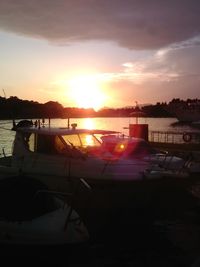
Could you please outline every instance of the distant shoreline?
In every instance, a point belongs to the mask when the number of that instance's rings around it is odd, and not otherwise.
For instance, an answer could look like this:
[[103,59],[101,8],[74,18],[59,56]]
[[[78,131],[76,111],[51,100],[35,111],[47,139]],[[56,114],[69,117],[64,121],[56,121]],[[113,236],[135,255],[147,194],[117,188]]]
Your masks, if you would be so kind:
[[[134,116],[81,116],[63,117],[53,117],[45,116],[47,117],[41,116],[37,116],[39,117],[33,116],[35,117],[20,116],[22,117],[11,117],[13,118],[6,117],[4,118],[0,117],[0,120],[4,121],[7,120],[11,120],[16,119],[14,120],[28,119],[32,120],[37,119],[76,119],[97,118],[134,118],[132,119],[137,118]],[[145,116],[141,117],[137,117],[139,118],[159,118],[176,118],[173,116]]]
[[91,108],[63,107],[59,102],[50,101],[44,104],[41,104],[37,102],[25,100],[21,100],[14,96],[15,97],[6,98],[0,97],[0,120],[18,119],[22,119],[47,118],[99,118],[131,117],[136,117],[130,114],[133,113],[142,112],[145,116],[135,115],[138,117],[159,117],[163,118],[167,117],[171,117],[171,115],[165,108],[166,104],[162,104],[158,103],[154,105],[145,106],[140,108],[138,106],[119,108],[103,108],[97,111]]
[[189,99],[185,101],[178,99],[174,99],[167,104],[166,102],[162,103],[158,103],[153,105],[137,106],[118,108],[103,108],[97,111],[92,108],[65,107],[64,107],[59,103],[54,101],[50,101],[44,104],[33,101],[24,100],[20,99],[15,96],[11,96],[10,98],[0,97],[0,120],[24,119],[47,118],[62,118],[64,119],[71,118],[127,118],[136,117],[140,118],[144,117],[157,118],[171,118],[176,117],[168,110],[170,103],[192,103],[200,100],[196,99]]

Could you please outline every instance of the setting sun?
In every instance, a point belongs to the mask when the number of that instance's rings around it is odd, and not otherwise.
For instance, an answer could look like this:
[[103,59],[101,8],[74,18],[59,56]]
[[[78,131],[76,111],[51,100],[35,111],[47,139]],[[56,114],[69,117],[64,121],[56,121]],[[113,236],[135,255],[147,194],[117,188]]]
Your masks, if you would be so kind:
[[104,104],[105,100],[105,96],[102,91],[100,85],[100,79],[94,75],[95,76],[86,75],[82,75],[84,76],[76,76],[69,80],[69,85],[70,93],[71,97],[78,107],[87,108],[93,108],[96,110],[100,109]]

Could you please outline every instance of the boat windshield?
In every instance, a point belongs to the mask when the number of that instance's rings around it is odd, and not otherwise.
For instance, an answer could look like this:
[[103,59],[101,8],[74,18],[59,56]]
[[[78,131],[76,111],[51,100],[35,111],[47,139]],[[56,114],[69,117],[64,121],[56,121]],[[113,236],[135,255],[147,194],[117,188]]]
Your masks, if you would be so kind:
[[100,142],[101,135],[97,135],[84,133],[82,134],[78,134],[66,135],[62,135],[62,139],[64,140],[67,145],[72,145],[76,147],[81,148],[94,147],[101,146],[101,140]]

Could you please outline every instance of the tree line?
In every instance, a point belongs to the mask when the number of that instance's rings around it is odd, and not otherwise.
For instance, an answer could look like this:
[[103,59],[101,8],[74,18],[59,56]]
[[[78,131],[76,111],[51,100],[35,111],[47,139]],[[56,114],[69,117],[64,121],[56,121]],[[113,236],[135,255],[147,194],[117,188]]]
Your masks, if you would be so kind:
[[[10,98],[0,97],[0,119],[18,119],[27,118],[31,119],[36,118],[73,118],[96,117],[126,117],[137,116],[137,111],[140,117],[144,116],[149,117],[173,117],[167,109],[168,105],[175,102],[184,101],[179,99],[172,99],[172,101],[167,104],[166,102],[146,105],[141,107],[137,106],[130,107],[116,108],[107,108],[105,107],[97,111],[91,108],[64,107],[59,103],[54,101],[50,101],[46,103],[42,104],[35,101],[31,101],[25,100],[20,99],[15,96],[11,96]],[[191,100],[185,100],[188,101],[200,101],[199,99]]]

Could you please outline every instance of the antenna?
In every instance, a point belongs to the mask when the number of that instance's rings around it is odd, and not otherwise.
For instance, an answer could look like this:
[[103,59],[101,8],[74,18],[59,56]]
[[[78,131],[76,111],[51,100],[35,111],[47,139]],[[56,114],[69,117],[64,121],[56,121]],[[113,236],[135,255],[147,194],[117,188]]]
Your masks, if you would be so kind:
[[5,99],[6,98],[6,94],[4,89],[2,89]]

